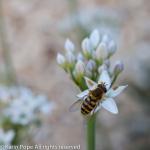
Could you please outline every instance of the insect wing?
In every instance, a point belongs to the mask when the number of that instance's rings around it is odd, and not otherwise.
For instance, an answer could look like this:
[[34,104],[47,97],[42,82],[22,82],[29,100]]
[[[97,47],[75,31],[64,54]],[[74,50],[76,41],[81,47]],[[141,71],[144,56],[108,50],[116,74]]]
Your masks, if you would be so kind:
[[84,100],[80,99],[78,100],[71,105],[69,109],[70,112],[74,112],[80,109],[83,102],[83,101]]
[[83,98],[88,95],[89,91],[90,90],[86,90],[82,92],[77,95],[78,98]]

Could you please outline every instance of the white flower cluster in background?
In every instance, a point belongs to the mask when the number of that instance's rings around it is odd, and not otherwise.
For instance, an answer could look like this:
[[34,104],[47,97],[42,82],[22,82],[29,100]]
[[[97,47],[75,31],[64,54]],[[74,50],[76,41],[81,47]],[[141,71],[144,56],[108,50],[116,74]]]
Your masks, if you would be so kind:
[[4,130],[0,128],[0,145],[10,145],[12,140],[13,140],[15,134],[13,130],[5,131]]
[[7,118],[14,124],[27,125],[37,120],[40,116],[40,114],[51,114],[52,111],[55,106],[53,102],[49,101],[46,96],[42,95],[36,95],[29,89],[25,87],[2,87],[1,85],[0,90],[0,103],[5,104],[5,106],[2,110],[1,113],[2,117]]
[[91,8],[87,8],[83,9],[77,13],[70,14],[64,18],[60,21],[59,26],[58,28],[63,32],[67,33],[75,30],[75,32],[77,28],[79,29],[81,28],[89,32],[90,30],[94,28],[98,28],[100,32],[106,31],[105,32],[113,34],[115,37],[117,32],[118,33],[119,28],[120,30],[122,19],[121,14],[118,14],[117,11],[113,11],[113,10],[109,8],[110,9],[103,7],[97,7],[93,9]]

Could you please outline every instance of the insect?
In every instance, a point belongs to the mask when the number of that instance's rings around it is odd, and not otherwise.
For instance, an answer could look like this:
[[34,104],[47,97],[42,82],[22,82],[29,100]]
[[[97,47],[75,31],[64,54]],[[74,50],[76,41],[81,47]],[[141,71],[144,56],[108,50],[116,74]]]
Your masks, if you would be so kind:
[[103,95],[107,92],[107,89],[105,83],[101,82],[103,83],[99,83],[94,89],[84,91],[82,94],[83,94],[83,97],[78,100],[74,103],[72,104],[69,110],[71,111],[75,111],[79,109],[80,107],[81,114],[85,116],[91,115],[95,112],[99,105],[101,100],[102,100]]

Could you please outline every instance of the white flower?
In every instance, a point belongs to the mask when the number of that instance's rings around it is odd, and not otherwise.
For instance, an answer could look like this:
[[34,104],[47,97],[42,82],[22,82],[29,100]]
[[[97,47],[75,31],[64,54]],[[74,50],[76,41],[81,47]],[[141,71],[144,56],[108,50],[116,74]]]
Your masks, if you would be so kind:
[[75,48],[75,47],[73,43],[70,39],[67,39],[65,43],[65,49],[68,53],[70,51],[73,52]]
[[95,31],[94,29],[90,36],[90,41],[92,45],[93,48],[96,48],[100,40],[99,32],[96,28]]
[[57,63],[60,65],[64,65],[66,60],[65,61],[65,57],[61,54],[59,53],[58,52],[57,56],[56,60],[57,58]]
[[82,46],[81,44],[83,53],[85,56],[85,57],[89,57],[91,54],[91,47],[90,40],[87,38],[85,38],[82,42]]
[[95,61],[91,60],[90,59],[87,63],[86,68],[87,70],[92,71],[96,68],[96,64]]
[[111,56],[116,52],[117,48],[116,43],[112,40],[111,40],[108,45],[108,49],[109,57]]
[[75,66],[75,72],[76,76],[80,76],[84,74],[85,69],[85,65],[84,65],[83,61],[79,60],[78,61]]
[[114,66],[114,70],[113,71],[114,75],[117,75],[123,71],[124,67],[123,62],[121,61],[116,61],[115,65]]
[[4,132],[3,129],[0,129],[0,146],[1,144],[4,145],[10,145],[12,140],[13,140],[15,134],[13,130],[11,130]]
[[101,60],[102,59],[103,60],[107,58],[108,54],[107,45],[103,42],[101,42],[98,46],[96,50],[95,56],[97,60]]
[[111,85],[111,80],[107,71],[105,70],[103,70],[100,76],[98,83],[97,83],[86,77],[85,78],[86,83],[88,87],[89,88],[76,96],[82,99],[83,99],[83,97],[89,93],[89,90],[91,90],[97,87],[98,84],[101,83],[101,82],[106,84],[106,87],[107,91],[104,95],[100,101],[99,105],[96,107],[98,108],[96,108],[94,113],[95,113],[102,107],[108,111],[114,114],[117,114],[118,113],[118,109],[116,103],[114,99],[114,97],[118,96],[127,86],[128,85],[120,86],[116,89],[115,90],[110,87]]
[[102,37],[101,43],[102,42],[103,42],[107,45],[108,45],[110,41],[110,37],[106,34],[105,33]]
[[83,55],[81,54],[83,53],[78,53],[77,58],[77,60],[79,60],[83,61],[84,59]]
[[76,59],[75,54],[74,56],[73,52],[69,51],[66,53],[66,59],[69,64],[74,64],[74,63]]
[[4,117],[8,117],[12,123],[16,124],[27,125],[34,122],[35,120],[39,119],[39,114],[42,113],[51,113],[54,107],[55,106],[53,102],[49,101],[48,100],[46,96],[42,95],[34,95],[30,89],[23,87],[18,87],[18,90],[17,87],[12,87],[10,91],[12,92],[10,93],[9,94],[9,99],[11,99],[10,104],[9,102],[8,107],[3,110],[3,113]]

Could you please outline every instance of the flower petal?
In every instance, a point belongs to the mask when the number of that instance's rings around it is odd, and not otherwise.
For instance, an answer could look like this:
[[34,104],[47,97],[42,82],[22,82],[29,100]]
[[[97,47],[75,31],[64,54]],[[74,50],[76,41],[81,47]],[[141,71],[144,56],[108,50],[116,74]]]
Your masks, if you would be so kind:
[[111,80],[107,71],[108,70],[103,70],[101,74],[98,82],[100,83],[101,82],[106,83],[106,87],[108,90],[111,84]]
[[84,77],[85,81],[86,81],[86,85],[87,85],[89,89],[92,89],[96,87],[97,85],[98,84],[87,77]]
[[118,109],[116,104],[114,100],[111,98],[110,98],[106,99],[106,100],[101,103],[103,104],[101,104],[103,108],[104,108],[108,111],[114,114],[117,114],[118,113]]
[[115,90],[111,89],[106,93],[107,98],[108,97],[112,97],[113,98],[119,95],[128,85],[123,85],[125,86],[120,86],[116,89]]
[[87,95],[88,95],[89,91],[88,89],[82,92],[77,95],[78,98],[82,98]]
[[100,40],[99,31],[96,29],[91,33],[90,38],[90,42],[91,42],[93,47],[95,48],[98,44]]

